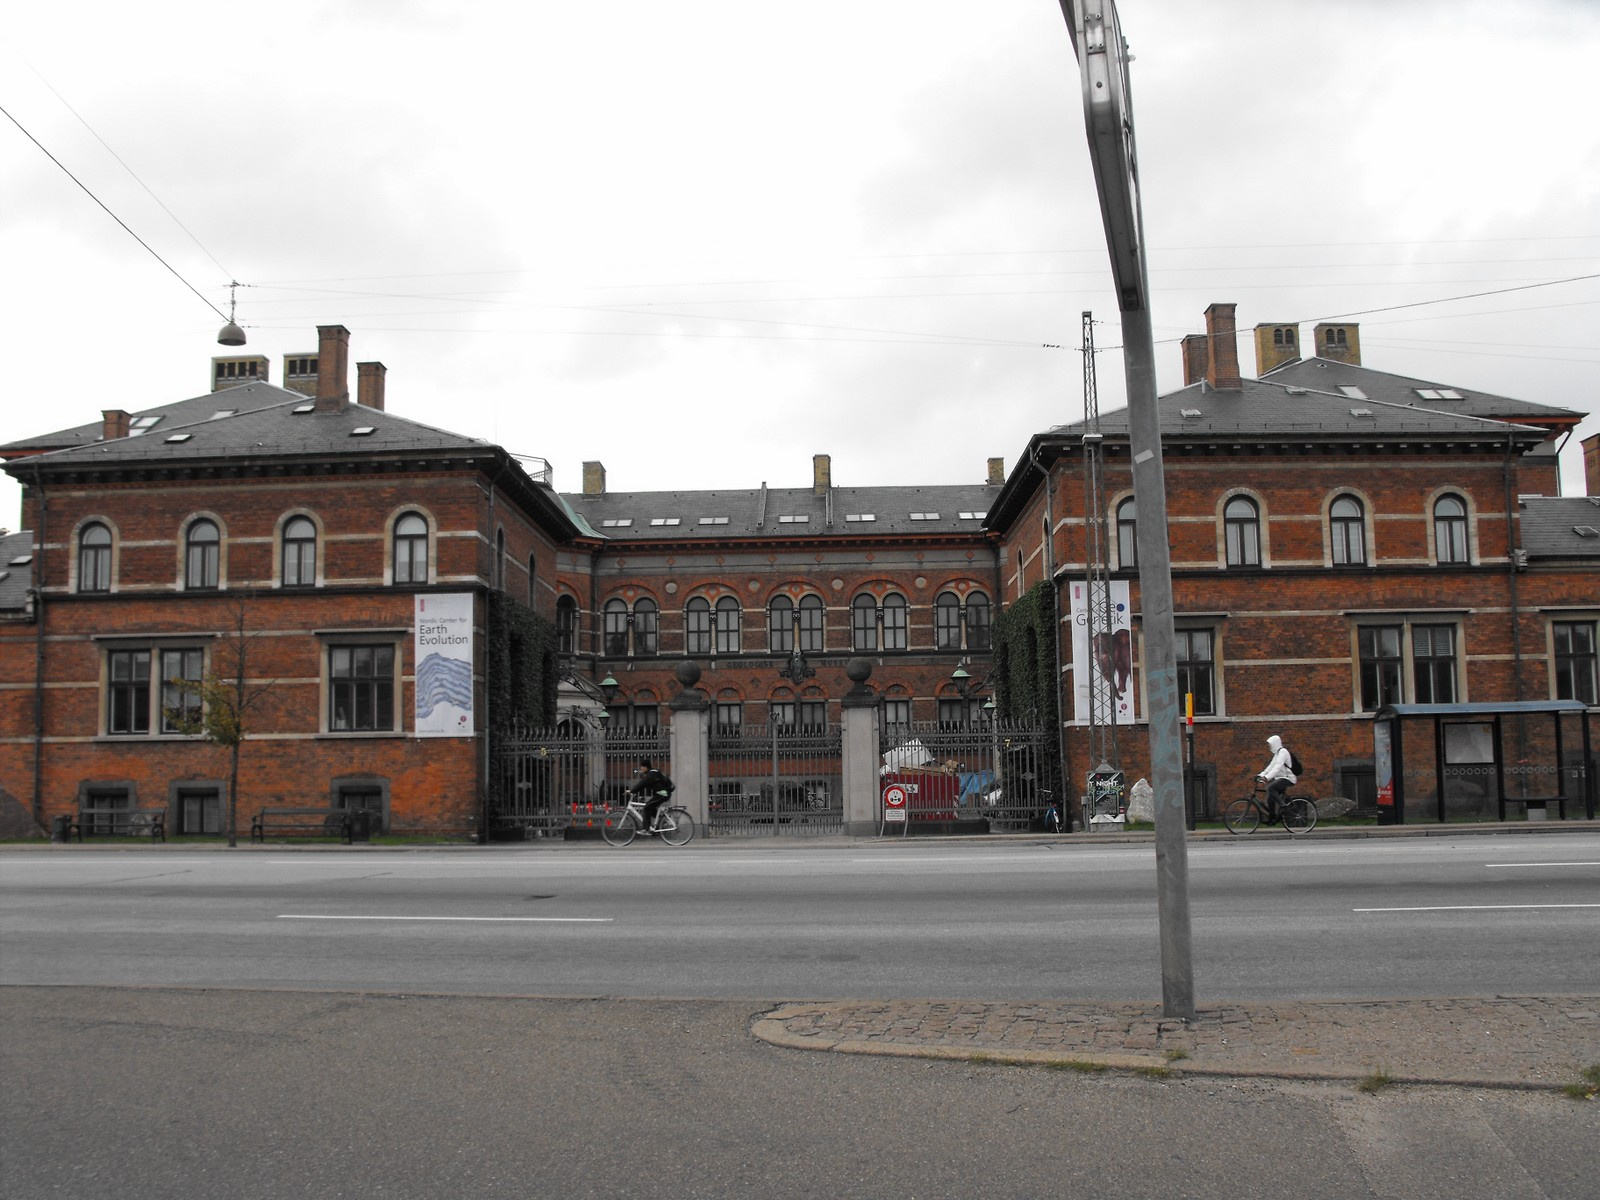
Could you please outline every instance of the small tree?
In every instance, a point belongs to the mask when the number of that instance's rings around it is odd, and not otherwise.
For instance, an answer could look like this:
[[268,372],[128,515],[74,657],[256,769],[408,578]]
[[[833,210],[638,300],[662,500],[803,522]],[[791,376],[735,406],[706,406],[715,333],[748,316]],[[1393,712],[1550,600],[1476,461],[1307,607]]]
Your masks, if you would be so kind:
[[251,732],[250,713],[277,682],[251,683],[248,672],[251,645],[257,635],[248,630],[245,595],[239,597],[233,609],[233,631],[217,645],[209,668],[200,681],[174,679],[167,682],[181,692],[200,701],[197,707],[188,705],[167,709],[169,720],[184,733],[197,734],[229,751],[230,763],[227,812],[228,846],[237,847],[238,789],[239,767],[242,745]]

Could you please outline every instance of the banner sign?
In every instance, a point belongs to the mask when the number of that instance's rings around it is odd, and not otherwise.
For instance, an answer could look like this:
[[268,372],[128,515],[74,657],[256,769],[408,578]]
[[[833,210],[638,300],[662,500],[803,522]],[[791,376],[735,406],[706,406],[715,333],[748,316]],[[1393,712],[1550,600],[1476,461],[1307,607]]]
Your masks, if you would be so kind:
[[474,737],[473,698],[473,597],[472,593],[416,595],[414,649],[415,675],[414,734],[419,737]]
[[[1073,723],[1088,724],[1091,713],[1091,687],[1100,689],[1098,710],[1108,724],[1132,724],[1134,720],[1130,584],[1126,581],[1110,581],[1101,594],[1091,599],[1089,583],[1076,580],[1070,584],[1070,607],[1074,708]],[[1091,640],[1092,603],[1104,604],[1106,611],[1093,617],[1094,634]]]

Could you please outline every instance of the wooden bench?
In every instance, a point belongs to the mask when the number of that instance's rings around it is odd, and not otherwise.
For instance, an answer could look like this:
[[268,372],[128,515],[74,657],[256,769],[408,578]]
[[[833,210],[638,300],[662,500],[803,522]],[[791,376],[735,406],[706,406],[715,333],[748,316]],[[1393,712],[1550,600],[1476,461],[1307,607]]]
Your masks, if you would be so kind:
[[68,837],[75,831],[79,842],[83,841],[85,835],[137,836],[148,835],[154,840],[166,841],[165,824],[167,813],[166,808],[135,808],[113,809],[98,807],[80,807],[76,819],[68,826]]
[[352,825],[350,809],[333,808],[267,807],[258,811],[252,819],[250,834],[252,841],[263,842],[269,830],[275,834],[305,834],[313,836],[326,836],[341,835],[346,843],[352,842]]

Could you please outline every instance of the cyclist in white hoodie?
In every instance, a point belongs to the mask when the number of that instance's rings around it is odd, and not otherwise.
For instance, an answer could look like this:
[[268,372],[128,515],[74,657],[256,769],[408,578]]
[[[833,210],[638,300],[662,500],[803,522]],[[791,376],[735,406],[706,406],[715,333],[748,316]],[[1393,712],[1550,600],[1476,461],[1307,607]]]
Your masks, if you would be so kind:
[[1267,738],[1267,743],[1272,752],[1272,757],[1267,766],[1256,777],[1267,784],[1268,820],[1275,822],[1280,804],[1291,785],[1297,783],[1297,777],[1292,769],[1292,755],[1277,734]]

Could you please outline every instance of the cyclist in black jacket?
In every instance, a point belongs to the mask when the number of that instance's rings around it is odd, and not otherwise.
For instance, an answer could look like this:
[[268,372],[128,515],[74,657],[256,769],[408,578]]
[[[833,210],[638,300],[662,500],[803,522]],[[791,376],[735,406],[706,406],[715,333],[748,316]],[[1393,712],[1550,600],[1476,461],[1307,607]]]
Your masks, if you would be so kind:
[[669,799],[674,787],[670,779],[653,765],[649,757],[642,758],[634,773],[638,778],[630,790],[636,795],[645,797],[643,832],[652,833],[658,811]]

